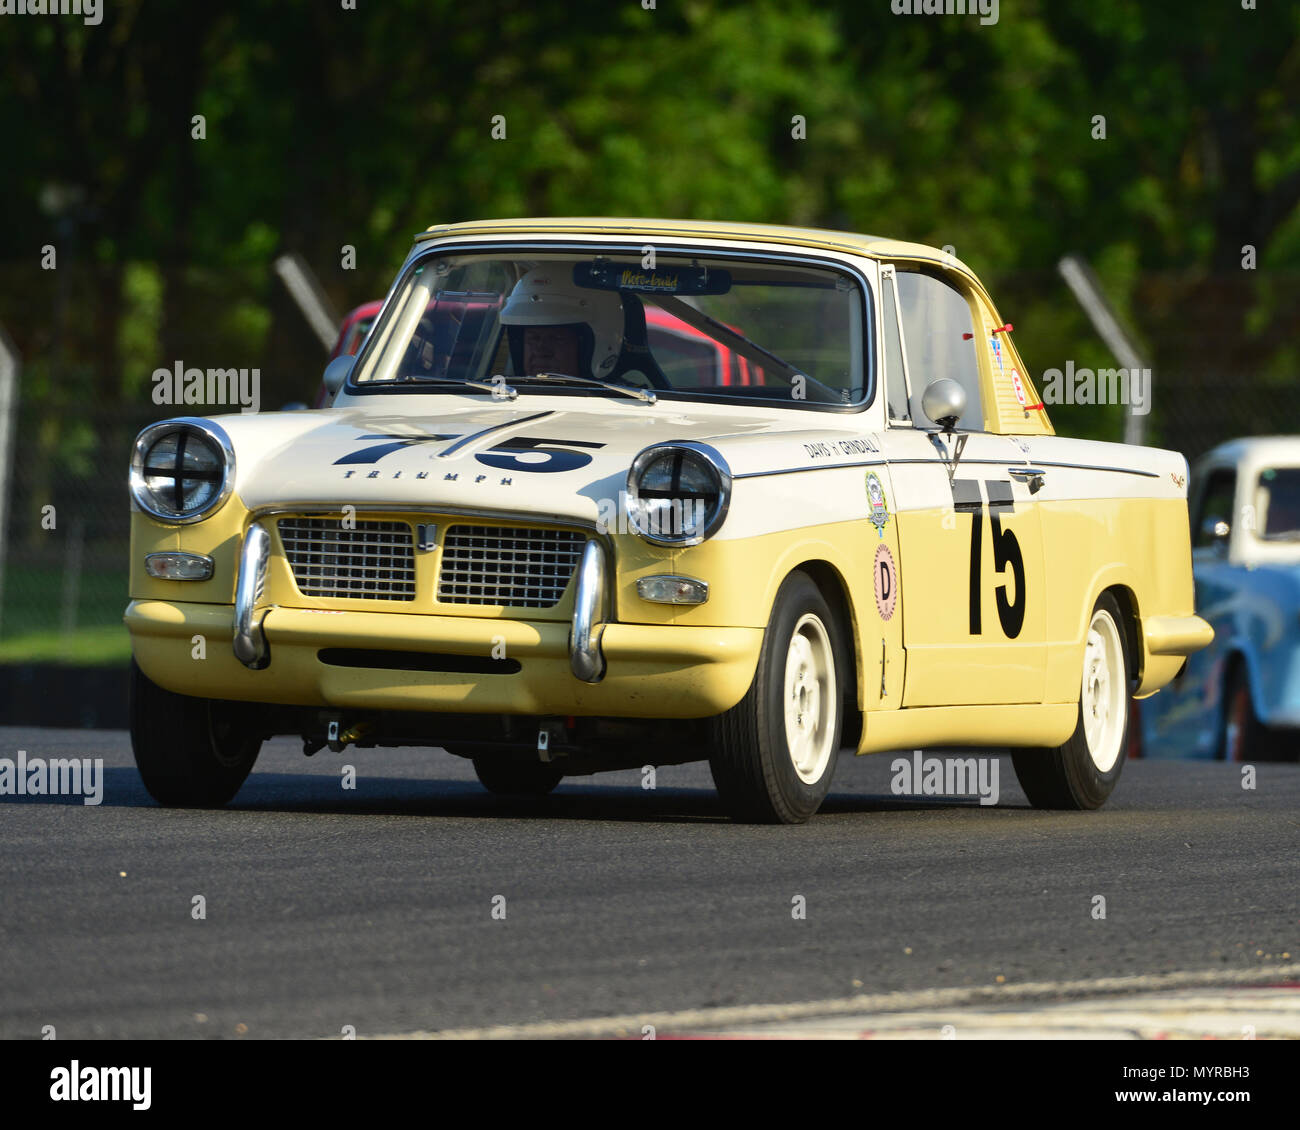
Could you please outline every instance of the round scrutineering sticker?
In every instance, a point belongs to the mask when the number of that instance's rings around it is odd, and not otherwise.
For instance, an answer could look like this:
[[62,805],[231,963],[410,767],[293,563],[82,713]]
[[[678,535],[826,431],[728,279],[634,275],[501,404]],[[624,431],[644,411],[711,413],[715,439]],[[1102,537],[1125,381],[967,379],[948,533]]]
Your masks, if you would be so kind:
[[893,556],[887,544],[882,543],[877,547],[873,568],[875,601],[882,620],[889,621],[894,613],[898,589],[898,575]]

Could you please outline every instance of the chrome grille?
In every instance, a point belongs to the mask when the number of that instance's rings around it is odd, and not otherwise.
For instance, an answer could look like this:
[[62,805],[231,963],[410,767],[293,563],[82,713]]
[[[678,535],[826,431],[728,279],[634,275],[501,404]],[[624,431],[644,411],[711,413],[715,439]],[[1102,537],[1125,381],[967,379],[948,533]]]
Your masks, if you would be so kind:
[[278,523],[280,538],[297,587],[305,596],[409,601],[415,599],[415,569],[411,526],[403,522],[352,519],[345,529],[342,518],[282,518]]
[[444,540],[438,598],[440,602],[538,608],[550,608],[559,602],[579,562],[587,538],[577,531],[516,527],[457,525],[449,527]]

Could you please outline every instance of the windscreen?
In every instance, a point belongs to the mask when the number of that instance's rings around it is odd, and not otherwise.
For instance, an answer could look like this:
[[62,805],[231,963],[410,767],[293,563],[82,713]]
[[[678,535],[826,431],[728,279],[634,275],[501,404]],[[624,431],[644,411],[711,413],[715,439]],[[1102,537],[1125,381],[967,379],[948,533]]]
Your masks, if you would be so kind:
[[652,266],[626,255],[537,255],[469,254],[433,255],[414,264],[385,312],[355,378],[359,386],[393,384],[434,392],[503,380],[522,389],[541,375],[622,384],[686,398],[738,397],[797,406],[804,403],[858,404],[866,394],[867,363],[861,287],[849,273],[785,262],[659,255]]

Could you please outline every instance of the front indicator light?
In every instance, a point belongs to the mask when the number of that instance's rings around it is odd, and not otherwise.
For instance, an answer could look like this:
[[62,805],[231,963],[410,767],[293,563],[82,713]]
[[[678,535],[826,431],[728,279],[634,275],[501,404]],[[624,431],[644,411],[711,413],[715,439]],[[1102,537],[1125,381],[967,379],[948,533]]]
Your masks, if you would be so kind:
[[678,605],[697,605],[705,603],[708,598],[708,586],[707,582],[688,577],[673,575],[656,575],[637,579],[636,586],[639,597],[651,602]]
[[187,581],[206,581],[213,576],[214,567],[212,558],[202,555],[180,552],[160,552],[147,555],[145,560],[146,570],[150,576],[164,580]]

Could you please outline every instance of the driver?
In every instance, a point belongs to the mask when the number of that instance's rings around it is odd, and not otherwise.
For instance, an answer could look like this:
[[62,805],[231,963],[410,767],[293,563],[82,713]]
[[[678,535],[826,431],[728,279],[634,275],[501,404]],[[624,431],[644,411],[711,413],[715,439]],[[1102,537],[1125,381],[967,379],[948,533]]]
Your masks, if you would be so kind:
[[564,264],[543,264],[526,273],[515,286],[502,309],[500,321],[506,327],[516,376],[549,372],[604,379],[612,372],[622,350],[624,317],[618,293],[574,286]]

